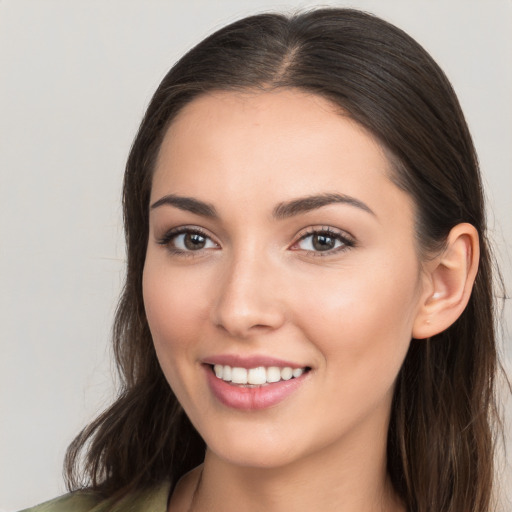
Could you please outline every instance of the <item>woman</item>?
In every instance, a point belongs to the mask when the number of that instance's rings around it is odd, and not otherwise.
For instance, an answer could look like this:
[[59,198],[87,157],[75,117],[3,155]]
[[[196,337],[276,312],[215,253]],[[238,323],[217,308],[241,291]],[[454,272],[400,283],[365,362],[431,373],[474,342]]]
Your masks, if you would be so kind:
[[[182,58],[162,81],[149,106],[129,155],[124,182],[124,208],[128,253],[127,281],[116,317],[114,344],[125,387],[115,403],[77,437],[66,455],[70,490],[84,489],[43,506],[42,510],[280,510],[489,511],[492,507],[495,350],[491,264],[486,237],[483,198],[476,156],[461,109],[446,77],[421,47],[400,30],[371,15],[344,9],[323,9],[288,17],[271,14],[245,18],[213,34]],[[81,451],[85,451],[85,464],[78,468]]]

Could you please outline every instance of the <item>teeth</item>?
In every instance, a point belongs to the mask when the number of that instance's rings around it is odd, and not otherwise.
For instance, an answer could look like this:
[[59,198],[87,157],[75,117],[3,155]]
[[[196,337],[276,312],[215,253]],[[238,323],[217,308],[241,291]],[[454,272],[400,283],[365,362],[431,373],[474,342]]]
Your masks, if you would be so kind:
[[224,380],[228,382],[232,380],[232,368],[229,366],[224,366],[223,369],[223,374],[221,378]]
[[281,378],[281,372],[280,368],[276,367],[269,367],[267,370],[267,382],[272,383],[277,382],[282,379]]
[[214,372],[217,378],[223,378],[223,366],[218,364],[217,364],[212,368],[214,368]]
[[266,371],[264,367],[259,367],[257,368],[253,368],[248,370],[247,382],[250,384],[254,385],[258,385],[265,384],[266,382]]
[[247,369],[238,367],[233,367],[235,368],[232,368],[231,380],[233,383],[240,384],[247,384],[247,379],[248,373]]
[[238,367],[233,367],[226,365],[214,364],[213,369],[216,377],[225,381],[243,385],[262,385],[277,382],[281,380],[288,380],[299,377],[304,373],[305,368],[277,367],[258,367],[249,369]]
[[281,378],[284,380],[289,380],[291,379],[293,375],[293,371],[292,368],[288,367],[286,367],[281,370]]

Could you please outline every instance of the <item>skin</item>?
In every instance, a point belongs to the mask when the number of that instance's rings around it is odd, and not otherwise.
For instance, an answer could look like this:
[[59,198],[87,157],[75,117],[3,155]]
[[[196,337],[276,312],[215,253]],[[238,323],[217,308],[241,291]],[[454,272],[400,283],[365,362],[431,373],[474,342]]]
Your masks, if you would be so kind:
[[[390,181],[392,170],[384,151],[370,134],[322,98],[292,89],[269,92],[220,92],[203,96],[187,105],[171,125],[162,144],[153,179],[151,205],[170,194],[193,198],[215,207],[216,218],[166,203],[151,209],[149,239],[143,279],[144,302],[159,361],[167,379],[183,407],[208,446],[204,465],[182,479],[170,502],[170,510],[321,511],[402,511],[386,475],[386,438],[394,384],[433,281],[419,259],[414,234],[414,206],[409,196]],[[246,356],[255,354],[276,357],[311,368],[301,386],[281,403],[262,411],[240,411],[221,404],[213,395],[205,378],[204,358],[225,353]],[[310,195],[343,194],[360,202],[330,204],[281,218],[273,217],[277,205]],[[184,227],[199,228],[206,238],[204,249],[186,250],[181,235],[161,243],[170,229]],[[315,251],[308,233],[326,228],[350,241],[347,245],[339,239],[332,251]]]

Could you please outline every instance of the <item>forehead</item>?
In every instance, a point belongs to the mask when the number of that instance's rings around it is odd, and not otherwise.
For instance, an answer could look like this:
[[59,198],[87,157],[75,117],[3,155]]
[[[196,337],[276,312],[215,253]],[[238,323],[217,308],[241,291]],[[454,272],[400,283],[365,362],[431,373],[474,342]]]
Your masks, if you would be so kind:
[[169,128],[163,141],[158,158],[153,181],[152,200],[158,195],[171,193],[194,196],[209,201],[225,201],[230,194],[245,199],[247,207],[257,200],[260,207],[264,202],[278,202],[310,194],[334,192],[348,194],[365,201],[377,199],[386,190],[389,198],[401,192],[389,178],[393,170],[385,151],[371,134],[332,103],[324,98],[298,90],[284,89],[267,92],[216,92],[198,97],[182,109]]
[[[252,137],[271,139],[278,143],[291,142],[299,137],[317,145],[335,140],[340,145],[351,131],[353,136],[358,133],[357,141],[372,145],[380,153],[382,148],[367,130],[355,121],[337,105],[321,96],[297,89],[278,89],[269,91],[216,91],[201,95],[185,106],[173,120],[164,139],[161,154],[172,145],[178,146],[180,142],[190,136],[201,136],[198,142],[218,143],[219,150],[222,137],[227,131],[232,144],[246,142]],[[354,145],[356,137],[342,149],[347,155],[358,149]],[[295,146],[294,153],[300,149]]]

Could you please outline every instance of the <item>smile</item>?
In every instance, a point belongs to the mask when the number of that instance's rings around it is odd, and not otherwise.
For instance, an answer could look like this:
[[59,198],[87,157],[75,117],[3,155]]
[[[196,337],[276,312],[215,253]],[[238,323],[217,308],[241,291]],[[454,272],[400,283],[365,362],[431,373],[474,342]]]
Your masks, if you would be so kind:
[[[253,411],[265,409],[276,406],[281,402],[295,395],[311,377],[312,368],[308,366],[304,367],[293,366],[286,362],[264,357],[244,358],[219,356],[210,358],[210,360],[202,365],[210,391],[217,401],[229,408],[244,411]],[[232,364],[227,364],[226,359],[231,359]]]
[[272,366],[268,367],[261,366],[253,368],[247,368],[218,364],[213,365],[213,372],[218,379],[237,385],[251,385],[260,386],[275,383],[282,381],[287,381],[291,379],[300,377],[309,368],[297,368]]

